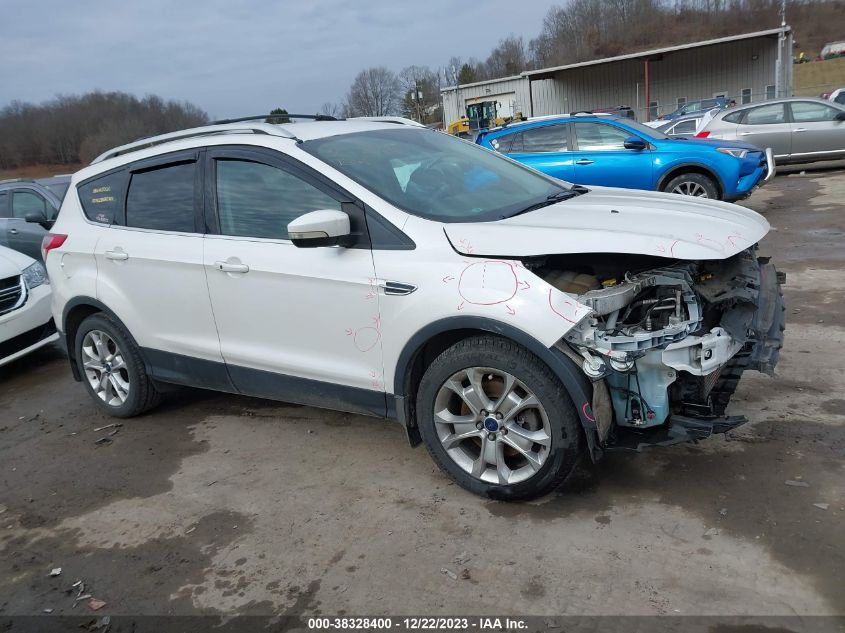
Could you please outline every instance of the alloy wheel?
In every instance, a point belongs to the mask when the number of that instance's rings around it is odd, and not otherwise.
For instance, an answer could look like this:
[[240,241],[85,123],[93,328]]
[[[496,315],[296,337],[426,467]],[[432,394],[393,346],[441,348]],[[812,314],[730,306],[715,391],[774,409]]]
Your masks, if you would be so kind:
[[439,388],[434,405],[434,422],[437,435],[448,456],[462,469],[477,479],[490,483],[506,485],[518,483],[530,478],[540,470],[551,452],[551,426],[545,410],[539,400],[527,386],[507,372],[487,367],[470,367],[454,374]]
[[123,405],[129,396],[130,384],[128,369],[122,352],[114,339],[108,334],[99,330],[92,330],[84,335],[81,348],[83,355],[83,365],[86,377],[94,393],[108,405],[117,407]]
[[672,193],[690,196],[708,198],[708,194],[705,188],[700,184],[694,181],[682,181],[671,190]]

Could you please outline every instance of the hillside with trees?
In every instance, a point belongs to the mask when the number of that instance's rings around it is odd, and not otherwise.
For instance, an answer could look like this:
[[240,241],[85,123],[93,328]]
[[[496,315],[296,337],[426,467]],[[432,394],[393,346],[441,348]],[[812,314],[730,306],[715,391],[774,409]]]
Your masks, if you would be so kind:
[[38,105],[15,101],[0,110],[0,169],[9,169],[36,164],[69,165],[88,162],[107,149],[144,137],[203,124],[208,121],[208,115],[194,104],[166,101],[156,96],[148,96],[142,99],[122,92],[95,92],[79,96],[62,96]]
[[[393,77],[397,80],[382,82],[383,90],[400,90],[393,99],[383,95],[378,102],[396,104],[391,114],[402,114],[426,123],[439,120],[439,89],[445,85],[465,84],[518,74],[525,70],[572,63],[777,27],[781,21],[779,0],[570,0],[567,4],[551,6],[536,36],[526,40],[524,36],[513,34],[500,41],[484,59],[452,57],[439,69],[412,65]],[[845,0],[786,0],[786,21],[793,28],[796,54],[802,50],[813,58],[825,43],[845,38]],[[373,111],[348,97],[342,103],[331,106],[332,111],[353,115],[373,115]],[[360,76],[354,80],[350,95],[357,90]],[[413,82],[399,80],[403,77],[414,77]]]

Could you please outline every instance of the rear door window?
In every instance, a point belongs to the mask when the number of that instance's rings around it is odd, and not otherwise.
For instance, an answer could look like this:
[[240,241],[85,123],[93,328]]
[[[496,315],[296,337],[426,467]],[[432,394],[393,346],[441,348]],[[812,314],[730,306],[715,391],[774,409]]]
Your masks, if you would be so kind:
[[747,125],[754,125],[775,124],[786,123],[786,118],[784,104],[772,104],[762,106],[748,110],[744,122]]
[[126,225],[131,227],[176,232],[195,232],[195,197],[196,161],[154,167],[146,170],[133,172],[130,180],[126,202]]
[[509,135],[505,135],[491,140],[490,145],[497,151],[506,154],[511,152],[511,148],[515,135],[511,134]]
[[0,193],[0,218],[5,218],[9,216],[9,207],[8,209],[9,201],[9,196],[8,192],[4,191]]
[[568,125],[566,124],[539,127],[525,130],[521,133],[523,146],[521,151],[525,153],[551,153],[564,152],[568,150]]

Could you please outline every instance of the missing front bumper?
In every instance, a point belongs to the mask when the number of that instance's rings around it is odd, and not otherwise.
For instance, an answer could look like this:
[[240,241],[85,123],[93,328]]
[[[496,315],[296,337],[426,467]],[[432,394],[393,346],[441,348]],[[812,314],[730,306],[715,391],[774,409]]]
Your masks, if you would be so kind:
[[748,421],[744,416],[721,416],[697,417],[678,415],[672,415],[667,423],[661,426],[644,429],[638,429],[619,427],[615,430],[614,436],[605,448],[606,451],[632,451],[639,452],[646,448],[658,446],[668,446],[688,442],[696,442],[707,438],[714,434],[726,433],[740,426]]

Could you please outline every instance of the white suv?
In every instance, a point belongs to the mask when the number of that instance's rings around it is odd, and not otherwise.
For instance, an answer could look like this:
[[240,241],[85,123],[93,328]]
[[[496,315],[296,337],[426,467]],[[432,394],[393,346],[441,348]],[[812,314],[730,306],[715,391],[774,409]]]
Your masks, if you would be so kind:
[[104,410],[119,417],[135,416],[157,403],[162,384],[173,383],[398,419],[414,444],[424,441],[436,462],[460,485],[491,498],[524,499],[543,494],[564,480],[582,450],[597,460],[604,451],[692,440],[732,428],[745,419],[725,417],[725,408],[743,369],[773,370],[782,341],[783,309],[778,272],[754,250],[770,226],[759,214],[731,204],[658,193],[570,186],[473,144],[402,121],[353,120],[274,124],[244,120],[155,137],[108,152],[76,174],[43,250],[52,284],[54,319],[65,336],[74,374]]

